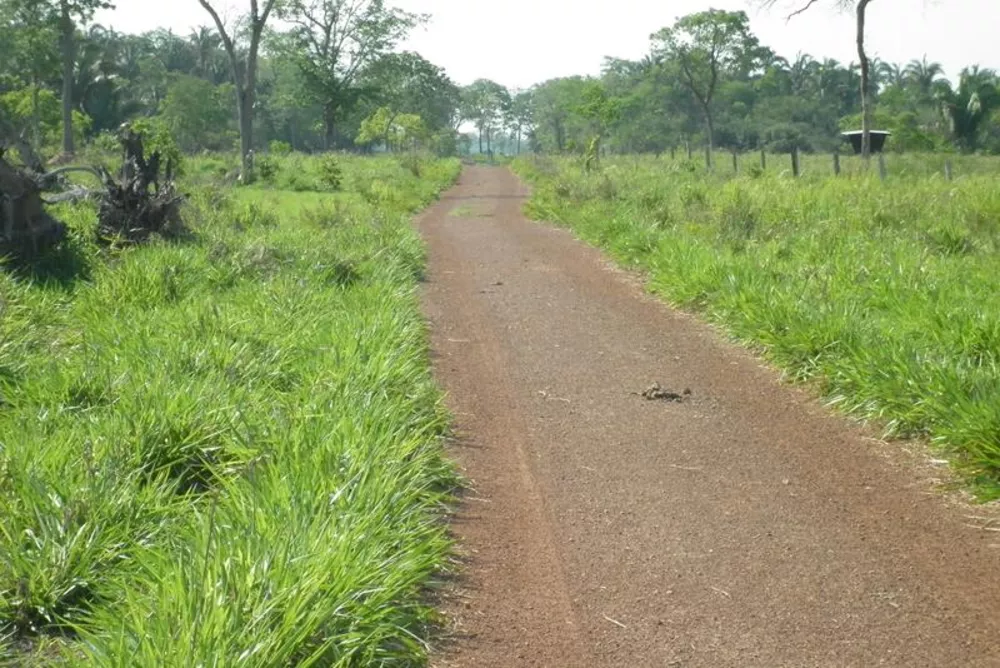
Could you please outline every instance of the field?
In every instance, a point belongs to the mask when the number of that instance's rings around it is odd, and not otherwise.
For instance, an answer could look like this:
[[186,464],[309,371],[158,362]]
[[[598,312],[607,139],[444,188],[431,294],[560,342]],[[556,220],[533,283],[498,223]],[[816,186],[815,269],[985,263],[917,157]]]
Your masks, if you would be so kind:
[[543,158],[518,160],[515,168],[535,186],[529,209],[534,218],[557,221],[608,252],[621,264],[646,272],[651,290],[675,305],[701,314],[768,358],[795,381],[813,383],[829,403],[854,416],[880,425],[888,436],[927,439],[960,470],[983,500],[1000,497],[1000,333],[1000,280],[995,269],[1000,252],[1000,162],[989,158],[954,158],[954,182],[943,178],[944,156],[888,156],[889,178],[884,182],[860,169],[855,158],[844,158],[844,177],[833,178],[830,156],[803,156],[803,178],[791,179],[786,156],[770,156],[769,169],[759,170],[759,156],[742,156],[738,175],[720,154],[714,174],[678,155],[678,159],[624,157],[604,160],[600,169],[587,174],[576,160]]
[[[459,161],[337,158],[337,162],[293,156],[276,160],[268,183],[244,189],[211,185],[232,166],[225,158],[190,159],[187,168],[189,238],[129,249],[101,250],[92,242],[94,213],[83,205],[57,212],[74,228],[70,245],[29,269],[0,273],[0,664],[37,665],[161,666],[169,656],[184,665],[411,665],[427,651],[422,640],[434,620],[426,590],[447,565],[450,546],[441,518],[457,478],[440,445],[448,420],[428,369],[425,334],[415,290],[423,269],[423,248],[408,219],[457,177]],[[338,193],[320,193],[319,183]]]

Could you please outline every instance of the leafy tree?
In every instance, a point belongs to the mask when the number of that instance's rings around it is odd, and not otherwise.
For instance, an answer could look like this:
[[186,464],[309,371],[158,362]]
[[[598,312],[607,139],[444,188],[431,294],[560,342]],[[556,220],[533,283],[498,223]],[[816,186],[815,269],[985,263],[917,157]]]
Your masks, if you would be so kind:
[[49,8],[43,4],[19,0],[0,4],[0,20],[4,30],[4,39],[0,41],[0,62],[6,62],[10,68],[8,80],[18,88],[27,86],[31,96],[31,110],[27,121],[30,128],[31,139],[35,146],[40,146],[43,140],[41,98],[44,82],[55,77],[59,67],[58,38],[57,25]]
[[187,151],[194,151],[200,149],[221,150],[232,146],[230,129],[232,84],[217,86],[203,79],[184,74],[176,74],[161,107],[161,116],[167,127],[181,148]]
[[237,115],[239,124],[241,164],[241,178],[246,184],[253,180],[251,152],[253,145],[253,126],[260,46],[264,28],[278,0],[250,0],[250,13],[246,18],[249,35],[245,60],[241,58],[233,38],[227,30],[218,13],[208,0],[199,0],[200,4],[212,17],[228,57],[237,100]]
[[509,91],[502,85],[487,79],[479,79],[462,91],[462,106],[464,118],[474,122],[479,133],[479,152],[483,153],[483,140],[486,139],[486,152],[492,153],[493,147],[492,141],[495,130],[501,127],[505,110],[510,107],[511,99]]
[[325,142],[328,149],[333,147],[335,140],[335,128],[340,114],[359,100],[365,92],[356,86],[359,75],[364,68],[387,53],[417,25],[426,21],[426,17],[385,6],[384,0],[289,0],[279,8],[281,17],[293,24],[285,55],[296,63],[306,83],[306,89],[317,103],[322,105]]
[[653,35],[654,51],[668,61],[668,66],[676,67],[680,79],[694,97],[701,109],[706,126],[706,137],[710,156],[714,143],[714,113],[713,102],[721,79],[729,72],[749,69],[751,60],[757,56],[759,46],[749,27],[749,20],[745,12],[733,12],[712,9],[683,17],[671,27],[663,29]]
[[[51,90],[33,86],[11,91],[0,95],[0,114],[16,129],[31,127],[38,133],[37,146],[57,144],[62,140],[61,104],[55,93]],[[80,141],[91,124],[90,119],[83,113],[73,109],[73,132],[75,141]]]
[[536,86],[532,93],[532,112],[538,148],[562,153],[567,149],[574,134],[575,125],[579,123],[574,111],[580,106],[587,80],[581,77],[569,77],[549,80]]
[[426,125],[421,117],[415,114],[400,114],[387,107],[382,107],[362,122],[360,131],[356,139],[358,144],[371,144],[381,141],[388,152],[408,145],[415,147],[418,143],[427,139],[429,135]]
[[[24,24],[26,43],[21,46],[32,50],[38,48],[43,55],[48,49],[40,43],[55,25],[60,46],[62,75],[62,151],[67,156],[72,156],[74,151],[73,112],[74,108],[73,87],[76,56],[76,36],[77,22],[85,23],[89,21],[96,10],[114,6],[105,0],[8,0],[10,9]],[[28,57],[33,57],[32,51],[28,50]]]
[[531,91],[517,91],[511,98],[511,102],[506,112],[505,125],[513,133],[516,154],[520,155],[523,136],[533,126],[533,95]]
[[431,63],[417,53],[407,52],[385,54],[370,64],[359,78],[362,87],[373,92],[371,96],[381,106],[387,106],[401,113],[419,115],[431,130],[435,131],[450,127],[461,102],[461,92],[443,69]]

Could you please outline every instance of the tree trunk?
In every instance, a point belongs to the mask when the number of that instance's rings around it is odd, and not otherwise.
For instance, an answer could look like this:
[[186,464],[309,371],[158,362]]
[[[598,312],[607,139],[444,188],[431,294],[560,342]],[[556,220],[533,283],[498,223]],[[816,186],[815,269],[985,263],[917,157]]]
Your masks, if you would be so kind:
[[873,0],[859,0],[857,7],[857,32],[856,41],[861,70],[861,85],[862,132],[861,155],[866,162],[870,159],[871,151],[871,136],[872,112],[869,93],[870,73],[870,64],[865,51],[865,29],[866,11],[868,4]]
[[253,105],[252,95],[246,90],[241,87],[238,92],[238,118],[240,131],[241,159],[241,179],[246,185],[253,181],[253,162],[251,153],[252,147]]
[[40,110],[40,85],[37,74],[32,74],[32,104],[31,125],[32,141],[34,146],[41,151],[42,144]]
[[483,155],[483,127],[481,124],[478,128],[479,153]]
[[73,99],[72,100],[74,67],[75,61],[74,38],[75,26],[70,13],[69,0],[61,0],[60,5],[61,14],[60,19],[60,27],[62,42],[62,73],[63,77],[62,94],[62,110],[63,132],[62,150],[67,157],[74,154],[74,143],[72,121]]
[[331,105],[324,108],[323,120],[324,126],[324,147],[328,152],[334,149],[336,138],[336,117],[334,108]]
[[704,110],[705,114],[707,133],[707,165],[710,170],[713,166],[713,157],[714,145],[713,141],[714,131],[714,120],[708,107],[706,106]]

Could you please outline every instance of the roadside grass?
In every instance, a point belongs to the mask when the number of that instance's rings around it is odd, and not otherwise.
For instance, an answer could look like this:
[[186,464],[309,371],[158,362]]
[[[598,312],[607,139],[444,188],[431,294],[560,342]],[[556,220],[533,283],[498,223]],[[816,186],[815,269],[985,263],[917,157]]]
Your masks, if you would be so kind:
[[258,188],[224,190],[194,186],[188,215],[194,238],[108,252],[93,245],[93,212],[84,205],[59,211],[73,229],[71,273],[0,271],[0,663],[30,665],[162,666],[167,665],[420,665],[433,615],[426,596],[436,577],[448,569],[450,545],[442,519],[457,479],[441,448],[448,419],[429,371],[427,343],[415,287],[423,271],[423,247],[408,218],[457,177],[459,161],[423,161],[419,178],[393,158],[338,158],[346,183],[337,195]]
[[[960,471],[981,500],[1000,499],[1000,279],[995,268],[1000,257],[1000,161],[974,158],[978,171],[950,182],[937,175],[891,178],[883,184],[874,174],[796,179],[772,172],[733,175],[718,168],[713,176],[678,160],[627,157],[605,160],[602,171],[586,175],[575,160],[519,159],[515,169],[535,187],[528,214],[573,228],[584,239],[608,251],[621,264],[646,271],[650,289],[674,305],[700,313],[783,369],[793,381],[814,383],[832,406],[882,426],[887,437],[928,438]],[[926,163],[922,156],[906,156],[915,166]]]

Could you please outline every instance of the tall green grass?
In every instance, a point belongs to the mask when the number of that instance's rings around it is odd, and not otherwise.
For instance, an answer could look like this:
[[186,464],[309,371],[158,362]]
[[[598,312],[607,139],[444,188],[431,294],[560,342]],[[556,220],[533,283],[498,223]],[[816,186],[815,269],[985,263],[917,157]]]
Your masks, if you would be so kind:
[[232,191],[196,189],[188,215],[194,239],[105,253],[90,242],[93,212],[83,207],[60,212],[73,224],[72,262],[0,274],[0,661],[21,665],[163,666],[414,665],[422,662],[432,613],[426,590],[446,566],[450,547],[441,518],[456,479],[440,445],[448,420],[429,372],[425,333],[415,288],[423,267],[423,248],[407,218],[457,177],[458,161],[423,161],[420,176],[394,159],[341,159],[346,184],[337,195],[250,188]]
[[[520,160],[515,168],[535,185],[530,214],[572,227],[581,237],[609,251],[619,262],[648,272],[650,289],[675,305],[697,311],[770,359],[796,381],[812,381],[831,403],[856,416],[883,425],[887,436],[928,438],[955,463],[983,499],[1000,498],[1000,275],[996,270],[1000,254],[1000,163],[978,159],[979,172],[948,182],[938,175],[894,177],[882,182],[873,174],[846,177],[818,176],[796,180],[774,170],[734,174],[717,167],[713,176],[685,161],[629,157],[606,161],[601,172],[586,175],[573,160]],[[924,158],[906,156],[917,166]]]

